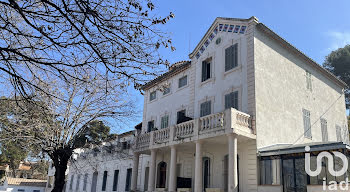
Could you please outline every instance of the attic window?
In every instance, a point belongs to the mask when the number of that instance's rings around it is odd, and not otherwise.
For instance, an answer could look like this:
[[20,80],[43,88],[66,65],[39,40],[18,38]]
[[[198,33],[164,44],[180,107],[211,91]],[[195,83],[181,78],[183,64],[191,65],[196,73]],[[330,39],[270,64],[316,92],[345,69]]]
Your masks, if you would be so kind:
[[219,24],[219,31],[222,31],[223,25],[224,24]]
[[236,25],[235,30],[234,28],[234,33],[238,33],[240,28],[240,25]]
[[228,28],[228,24],[225,24],[224,27],[223,31],[226,32]]
[[229,30],[228,28],[228,32],[232,32],[234,28],[234,25],[230,25]]
[[242,26],[240,32],[242,34],[244,34],[247,27],[246,26]]

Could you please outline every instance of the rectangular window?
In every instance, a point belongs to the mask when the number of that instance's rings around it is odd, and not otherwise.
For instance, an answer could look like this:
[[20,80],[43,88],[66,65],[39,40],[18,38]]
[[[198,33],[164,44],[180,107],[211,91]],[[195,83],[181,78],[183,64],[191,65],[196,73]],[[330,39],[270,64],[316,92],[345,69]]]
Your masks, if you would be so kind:
[[207,101],[202,103],[201,102],[200,109],[200,115],[201,117],[211,114],[211,101]]
[[202,82],[203,82],[211,78],[211,60],[205,60],[207,61],[203,61],[202,64]]
[[186,116],[186,110],[180,110],[182,111],[178,111],[177,114],[177,124],[179,124],[183,122],[185,122]]
[[178,88],[180,88],[187,85],[187,76],[183,76],[185,77],[182,77],[179,79],[179,83]]
[[156,91],[154,91],[150,93],[150,101],[152,101],[156,99]]
[[236,91],[225,95],[225,109],[232,108],[238,109],[238,91]]
[[128,169],[127,170],[126,180],[125,187],[125,191],[130,191],[131,183],[132,169],[130,168]]
[[150,132],[154,130],[154,120],[150,121],[149,120],[147,127],[147,131]]
[[338,142],[342,142],[342,130],[340,126],[338,125],[336,125],[336,134],[337,140]]
[[114,172],[113,187],[113,191],[117,191],[119,175],[119,170],[115,170]]
[[21,192],[25,192],[25,190],[23,189],[19,189],[16,191]]
[[225,49],[225,71],[228,71],[238,66],[238,43],[235,44]]
[[85,174],[84,179],[83,183],[84,181],[83,186],[83,191],[86,191],[87,186],[88,174]]
[[304,129],[304,137],[311,139],[312,138],[311,125],[310,115],[310,111],[303,109],[303,113]]
[[73,187],[74,175],[72,175],[71,178],[69,189],[72,190]]
[[259,165],[260,181],[260,185],[276,185],[280,184],[280,176],[281,178],[280,172],[281,174],[280,167],[280,159],[268,159],[266,160],[260,160]]
[[311,73],[308,71],[306,71],[306,81],[307,89],[311,91],[312,91],[312,84]]
[[102,191],[106,191],[106,187],[107,181],[108,172],[106,171],[104,171],[103,178],[102,187]]
[[327,142],[328,140],[328,136],[327,123],[326,119],[322,118],[321,119],[321,124],[322,140],[323,142]]
[[81,174],[80,176],[80,173],[77,177],[76,187],[76,191],[79,191],[80,181]]
[[163,91],[163,95],[169,94],[170,92],[170,87],[165,87]]
[[166,115],[162,117],[161,118],[161,129],[166,128],[168,127],[169,117],[170,116]]
[[40,192],[40,190],[33,190],[33,192]]

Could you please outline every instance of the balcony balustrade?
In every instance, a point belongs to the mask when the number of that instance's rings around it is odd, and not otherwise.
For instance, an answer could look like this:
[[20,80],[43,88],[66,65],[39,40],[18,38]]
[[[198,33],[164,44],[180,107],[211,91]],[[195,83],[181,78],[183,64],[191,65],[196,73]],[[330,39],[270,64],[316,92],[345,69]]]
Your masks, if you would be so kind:
[[185,122],[166,128],[138,135],[136,140],[135,147],[135,151],[141,151],[146,150],[152,148],[162,147],[180,143],[193,141],[199,139],[203,139],[218,136],[229,133],[233,133],[245,135],[245,136],[254,135],[254,131],[251,127],[251,117],[247,114],[232,108],[219,113],[209,115]]

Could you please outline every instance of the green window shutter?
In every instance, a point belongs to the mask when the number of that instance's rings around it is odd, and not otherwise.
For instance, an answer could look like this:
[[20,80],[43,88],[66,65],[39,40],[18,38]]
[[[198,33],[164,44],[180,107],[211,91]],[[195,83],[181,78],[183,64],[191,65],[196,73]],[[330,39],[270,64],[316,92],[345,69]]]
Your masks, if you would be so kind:
[[231,107],[230,100],[230,94],[226,94],[225,97],[225,109],[227,109]]

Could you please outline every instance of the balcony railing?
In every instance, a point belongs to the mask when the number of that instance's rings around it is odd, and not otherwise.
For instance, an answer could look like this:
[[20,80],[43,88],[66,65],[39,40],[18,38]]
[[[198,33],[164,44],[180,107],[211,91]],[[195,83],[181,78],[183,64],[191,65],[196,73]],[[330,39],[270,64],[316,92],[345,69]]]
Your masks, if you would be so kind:
[[189,121],[188,121],[174,126],[175,130],[175,138],[173,139],[179,139],[193,136],[194,130],[194,125],[195,121],[193,120]]
[[163,129],[158,130],[148,133],[141,134],[137,136],[136,143],[136,150],[141,151],[150,148],[160,146],[158,145],[165,146],[175,144],[185,141],[192,141],[197,139],[201,139],[209,137],[217,136],[232,132],[239,134],[248,135],[253,135],[254,133],[251,127],[250,115],[239,111],[235,109],[231,108],[219,113],[209,115],[185,122]]

